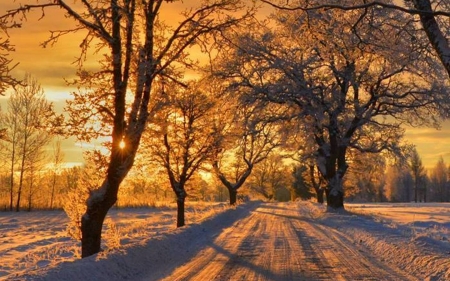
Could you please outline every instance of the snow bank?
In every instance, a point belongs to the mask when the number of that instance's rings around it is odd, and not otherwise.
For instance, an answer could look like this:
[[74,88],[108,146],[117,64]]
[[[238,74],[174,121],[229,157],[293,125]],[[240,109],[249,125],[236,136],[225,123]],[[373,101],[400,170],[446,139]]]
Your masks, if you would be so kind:
[[[417,276],[421,280],[438,281],[450,280],[450,218],[447,214],[450,210],[450,204],[389,204],[357,205],[347,204],[346,207],[349,212],[339,213],[326,213],[318,222],[334,228],[343,233],[356,244],[362,245],[381,260],[393,263],[398,267]],[[420,221],[414,221],[420,216]],[[315,205],[319,209],[324,207]]]
[[49,270],[37,270],[13,277],[9,280],[158,280],[171,273],[173,264],[182,264],[187,261],[218,235],[222,229],[230,226],[237,220],[248,215],[251,210],[256,207],[256,203],[249,204],[229,209],[215,216],[200,223],[195,223],[169,232],[162,235],[151,237],[141,242],[126,245],[120,248],[103,252],[87,258],[70,262],[64,262]]

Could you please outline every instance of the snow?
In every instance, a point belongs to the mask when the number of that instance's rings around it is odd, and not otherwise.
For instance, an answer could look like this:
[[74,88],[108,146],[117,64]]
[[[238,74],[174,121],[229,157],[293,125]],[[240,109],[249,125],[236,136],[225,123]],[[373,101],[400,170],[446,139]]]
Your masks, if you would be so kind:
[[379,258],[394,264],[401,269],[412,274],[422,280],[450,280],[450,203],[400,203],[396,204],[384,203],[377,204],[345,204],[349,214],[330,214],[323,220],[324,224],[335,227],[340,231],[375,254]]
[[[181,280],[201,280],[193,276],[238,276],[262,280],[299,280],[291,277],[300,272],[291,269],[305,262],[311,275],[302,269],[302,276],[324,276],[336,275],[342,280],[352,280],[347,277],[356,272],[344,268],[363,259],[372,264],[365,269],[372,268],[367,274],[382,274],[374,271],[380,269],[393,274],[407,274],[404,280],[450,280],[450,203],[346,204],[346,212],[333,213],[325,211],[326,207],[309,202],[273,203],[250,202],[234,208],[227,207],[222,204],[214,205],[187,206],[187,227],[175,229],[176,211],[174,207],[157,209],[146,208],[111,210],[105,225],[103,252],[90,258],[79,259],[79,243],[66,235],[65,226],[67,219],[62,211],[41,211],[28,213],[0,212],[0,280],[176,280],[171,276],[191,276]],[[328,247],[339,242],[348,253],[333,255]],[[327,261],[320,261],[318,271],[314,272],[315,265],[322,256]],[[359,256],[354,258],[350,257],[353,252]],[[333,244],[324,244],[329,238]]]

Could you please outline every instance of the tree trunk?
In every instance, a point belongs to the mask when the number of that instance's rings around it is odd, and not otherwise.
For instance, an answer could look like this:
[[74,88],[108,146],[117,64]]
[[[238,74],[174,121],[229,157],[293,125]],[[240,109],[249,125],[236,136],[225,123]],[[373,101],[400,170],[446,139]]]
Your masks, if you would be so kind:
[[13,186],[11,183],[10,190],[10,199],[9,210],[12,211],[13,211],[13,203],[14,199],[13,194]]
[[31,182],[29,189],[30,187],[28,195],[28,206],[27,211],[30,212],[31,212],[32,204],[32,195],[33,197],[32,189],[33,187]]
[[177,196],[177,227],[181,227],[185,225],[185,196]]
[[106,180],[99,189],[92,191],[87,201],[87,208],[85,213],[81,219],[81,228],[82,236],[81,240],[82,244],[82,259],[100,252],[101,248],[101,238],[103,222],[109,209],[114,205],[117,200],[118,189],[123,177],[120,179],[113,182]]
[[53,208],[54,197],[55,193],[56,179],[56,172],[54,172],[53,176],[52,185],[51,193],[50,206],[51,211]]
[[441,29],[435,17],[432,13],[433,9],[430,0],[413,0],[414,6],[416,9],[427,12],[429,13],[425,14],[420,14],[420,20],[422,24],[424,30],[432,46],[436,52],[443,65],[447,71],[447,72],[450,77],[450,47],[447,39],[445,35]]
[[331,190],[327,193],[327,208],[333,210],[343,209],[344,207],[344,195],[343,191],[335,189]]
[[9,210],[12,211],[13,211],[14,192],[14,165],[13,163],[14,159],[13,157],[10,173],[10,199]]
[[16,204],[16,210],[14,211],[18,212],[20,211],[20,207],[21,195],[21,186],[19,185]]
[[231,206],[236,205],[237,199],[237,190],[233,188],[228,188],[229,193],[230,203]]
[[320,189],[316,190],[317,200],[318,203],[323,204],[324,202],[324,191],[326,191],[322,188],[318,188]]
[[95,207],[88,207],[87,211],[82,217],[81,221],[82,241],[82,258],[84,258],[100,252],[101,248],[101,236],[103,223],[109,208],[103,208],[99,205],[95,205]]
[[416,204],[418,201],[418,186],[417,181],[416,179],[415,185],[414,198]]

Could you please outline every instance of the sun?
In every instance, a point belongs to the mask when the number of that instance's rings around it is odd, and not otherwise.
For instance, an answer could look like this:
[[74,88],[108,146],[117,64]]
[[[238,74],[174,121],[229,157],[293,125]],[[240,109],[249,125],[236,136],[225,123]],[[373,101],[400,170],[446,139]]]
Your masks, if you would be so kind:
[[122,149],[126,148],[125,147],[125,143],[124,140],[121,140],[119,144],[119,148]]

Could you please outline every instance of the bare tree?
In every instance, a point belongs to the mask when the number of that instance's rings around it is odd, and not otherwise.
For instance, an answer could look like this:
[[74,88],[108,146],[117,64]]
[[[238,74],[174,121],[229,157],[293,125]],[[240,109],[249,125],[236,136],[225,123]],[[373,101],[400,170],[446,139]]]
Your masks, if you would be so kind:
[[250,175],[255,165],[265,160],[273,150],[281,144],[281,139],[277,123],[265,120],[268,108],[251,105],[241,104],[231,111],[235,113],[226,112],[235,118],[231,122],[232,124],[228,131],[223,129],[221,132],[222,136],[215,147],[215,154],[212,163],[214,172],[219,179],[229,192],[230,205],[235,205],[238,191],[244,184],[247,179]]
[[14,182],[15,168],[18,160],[19,146],[19,140],[20,136],[19,131],[19,121],[12,112],[18,112],[19,108],[17,103],[10,99],[8,102],[9,113],[4,113],[2,112],[0,121],[2,125],[2,133],[1,144],[5,149],[9,163],[9,210],[12,211],[14,206],[14,189],[15,187]]
[[278,194],[282,189],[288,190],[290,185],[292,184],[292,178],[289,176],[290,174],[288,167],[283,163],[283,157],[278,154],[271,154],[255,167],[255,170],[252,174],[249,183],[251,190],[261,195],[266,199],[271,200],[279,200]]
[[52,209],[54,204],[55,194],[57,183],[57,178],[60,173],[61,173],[62,169],[62,165],[64,158],[64,154],[61,150],[61,139],[60,141],[59,137],[53,145],[53,154],[52,161],[53,167],[51,183],[50,209]]
[[346,198],[350,198],[352,200],[363,200],[369,202],[380,202],[384,201],[386,197],[384,193],[386,165],[386,155],[382,153],[361,153],[357,150],[351,152],[350,158],[352,163],[349,169],[348,176],[345,181],[346,191]]
[[216,136],[210,124],[212,110],[214,103],[208,95],[201,90],[198,83],[189,83],[187,88],[174,85],[170,87],[171,91],[167,93],[166,100],[166,104],[155,117],[154,124],[150,124],[150,138],[145,145],[152,151],[156,161],[162,165],[165,169],[171,186],[177,198],[177,228],[185,225],[184,207],[187,195],[186,188],[186,184],[196,172],[198,172],[202,165],[211,155],[216,140]]
[[43,91],[37,81],[31,78],[31,76],[28,76],[23,80],[26,85],[17,89],[11,98],[11,103],[18,103],[13,107],[19,111],[9,112],[18,119],[20,136],[19,143],[19,179],[17,195],[16,211],[20,210],[20,203],[25,174],[27,170],[32,170],[42,156],[42,150],[46,144],[50,141],[50,135],[40,128],[40,124],[44,122],[43,118],[47,115],[48,112],[52,111],[51,104],[47,101],[43,95]]
[[26,185],[23,186],[28,188],[27,205],[27,210],[29,213],[32,209],[35,195],[39,188],[43,188],[41,180],[42,180],[40,175],[48,156],[43,149],[43,146],[39,149],[35,149],[28,154],[25,166],[27,167],[25,181]]
[[46,117],[53,111],[52,106],[45,98],[41,87],[36,80],[27,75],[24,80],[25,85],[16,87],[8,102],[8,111],[3,121],[6,130],[5,137],[8,143],[8,150],[10,153],[11,167],[10,171],[11,173],[10,196],[11,198],[10,209],[12,209],[12,202],[14,186],[14,177],[16,164],[18,164],[19,179],[17,191],[16,207],[16,211],[20,211],[20,205],[25,178],[27,173],[33,165],[40,161],[43,148],[50,141],[50,135],[42,129],[41,124],[46,122]]
[[[342,208],[344,199],[343,178],[348,169],[347,154],[350,149],[374,153],[389,150],[394,153],[402,152],[398,144],[402,134],[401,123],[410,121],[422,123],[430,120],[421,119],[423,112],[437,112],[435,104],[447,91],[444,84],[437,83],[432,69],[428,69],[417,60],[421,50],[411,39],[410,33],[415,29],[414,25],[403,19],[404,15],[392,10],[388,13],[383,9],[372,8],[365,12],[372,15],[364,18],[361,11],[345,12],[337,10],[329,10],[321,12],[280,12],[274,16],[274,28],[259,26],[259,33],[244,33],[236,43],[239,47],[232,61],[241,63],[230,64],[228,72],[238,87],[249,88],[253,91],[248,100],[265,100],[272,103],[284,104],[297,113],[297,119],[314,142],[317,149],[315,153],[316,163],[327,185],[326,191],[328,207],[332,209]],[[385,116],[396,116],[397,122],[388,122]],[[384,34],[396,34],[388,37]]]
[[[133,165],[134,159],[149,116],[149,103],[153,97],[153,83],[157,76],[170,77],[169,68],[175,64],[183,66],[187,56],[184,51],[195,43],[203,35],[226,28],[239,22],[237,18],[225,13],[237,12],[236,15],[241,16],[248,10],[239,0],[222,0],[204,1],[184,12],[179,23],[171,25],[162,22],[160,14],[164,6],[170,9],[174,1],[152,0],[148,1],[124,0],[96,1],[86,0],[76,3],[60,0],[26,4],[9,12],[0,19],[16,18],[34,9],[58,8],[77,23],[75,29],[52,32],[47,44],[54,43],[63,35],[84,29],[88,33],[81,44],[82,52],[78,63],[82,64],[92,41],[99,42],[99,48],[107,52],[100,64],[103,69],[95,74],[80,70],[80,80],[98,81],[87,85],[101,85],[90,92],[94,98],[84,99],[90,112],[89,118],[84,118],[85,122],[74,123],[79,129],[96,119],[101,127],[109,127],[106,131],[111,138],[111,150],[105,179],[99,188],[91,193],[87,202],[87,209],[82,218],[82,258],[100,252],[102,225],[107,212],[117,200],[119,186]],[[78,109],[79,117],[85,117],[85,111]],[[123,149],[121,143],[127,144]],[[101,117],[106,116],[106,120]]]

